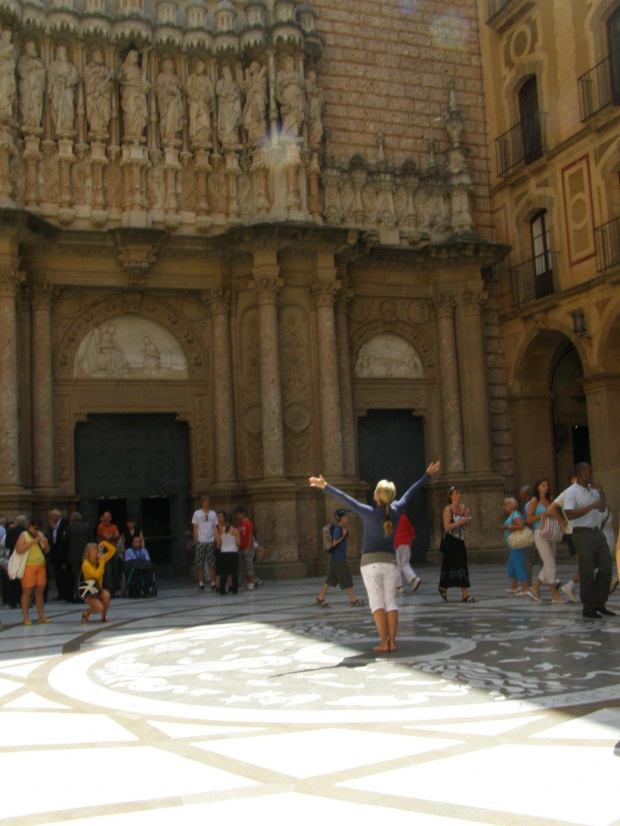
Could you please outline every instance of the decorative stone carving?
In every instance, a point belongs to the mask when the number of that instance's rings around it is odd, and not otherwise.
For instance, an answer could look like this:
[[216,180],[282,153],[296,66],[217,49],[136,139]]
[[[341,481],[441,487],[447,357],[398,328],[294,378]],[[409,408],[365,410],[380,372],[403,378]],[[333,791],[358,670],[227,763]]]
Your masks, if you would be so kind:
[[12,120],[14,116],[14,108],[17,90],[16,75],[16,62],[15,49],[12,43],[12,35],[10,29],[3,29],[0,33],[0,123],[8,120]]
[[75,135],[75,89],[79,79],[77,69],[67,58],[67,52],[65,46],[58,46],[56,53],[56,59],[50,63],[47,76],[47,91],[53,130],[56,138],[66,138]]
[[306,85],[306,94],[308,105],[308,113],[307,117],[308,125],[308,145],[311,150],[320,150],[324,130],[322,117],[323,105],[323,94],[317,82],[316,72],[313,69],[307,72]]
[[184,118],[184,108],[181,81],[175,73],[173,61],[167,58],[163,62],[162,69],[155,83],[155,90],[159,115],[160,140],[162,145],[166,147],[180,145],[179,134],[183,128]]
[[124,115],[124,131],[123,138],[125,142],[144,143],[144,133],[148,120],[147,94],[150,90],[151,86],[146,77],[146,59],[144,54],[142,69],[139,64],[139,56],[137,51],[131,50],[128,54],[120,70],[119,79],[121,90],[121,103]]
[[280,105],[281,125],[281,133],[283,137],[298,138],[301,134],[306,115],[305,85],[302,75],[295,69],[295,62],[293,56],[287,55],[284,60],[283,68],[278,71],[276,79],[276,98]]
[[84,69],[84,85],[86,101],[86,112],[89,129],[89,138],[97,140],[107,140],[112,110],[112,98],[114,73],[104,65],[103,55],[100,49],[94,49],[91,61]]
[[158,149],[150,151],[151,166],[147,172],[147,183],[150,208],[154,209],[160,209],[164,208],[165,192],[164,153]]
[[222,77],[218,80],[216,88],[218,103],[218,137],[223,151],[240,149],[238,128],[241,116],[241,91],[233,76],[231,67],[227,64],[222,67]]
[[245,73],[244,91],[246,95],[246,99],[241,118],[242,124],[246,131],[248,139],[248,145],[253,148],[259,145],[265,138],[267,126],[266,118],[268,97],[267,93],[266,66],[261,66],[258,61],[253,61]]
[[42,146],[42,158],[40,166],[40,176],[41,200],[45,203],[54,203],[57,197],[60,186],[60,173],[58,161],[57,149],[55,143],[51,141],[43,141]]
[[215,95],[212,82],[206,73],[206,68],[204,62],[200,60],[196,64],[193,72],[188,78],[186,84],[186,90],[189,114],[189,137],[191,146],[195,149],[201,148],[206,149],[212,145],[212,120],[215,103]]
[[354,372],[356,378],[396,378],[411,379],[424,377],[424,371],[420,357],[410,343],[398,336],[390,333],[385,333],[376,336],[365,342],[359,350]]
[[74,378],[103,379],[125,379],[156,378],[160,380],[183,380],[189,377],[187,359],[180,344],[168,330],[151,320],[138,315],[121,315],[97,325],[83,338],[76,352],[73,371]]
[[28,41],[24,48],[24,52],[19,59],[18,66],[20,102],[21,127],[25,133],[40,134],[46,73],[43,63],[37,55],[36,47],[33,41]]

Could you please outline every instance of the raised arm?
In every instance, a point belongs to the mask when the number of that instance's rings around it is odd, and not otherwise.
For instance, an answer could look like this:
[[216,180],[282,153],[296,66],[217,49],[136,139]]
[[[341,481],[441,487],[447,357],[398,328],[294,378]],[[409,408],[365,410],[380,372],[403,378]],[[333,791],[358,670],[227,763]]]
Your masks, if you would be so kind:
[[410,487],[399,500],[395,500],[392,505],[393,508],[399,511],[403,511],[414,494],[430,480],[431,476],[439,472],[441,464],[440,461],[429,465],[425,474]]
[[315,477],[310,477],[309,481],[310,486],[323,490],[333,497],[338,499],[348,506],[353,512],[362,517],[368,516],[374,510],[371,506],[361,503],[342,491],[328,484],[322,475]]

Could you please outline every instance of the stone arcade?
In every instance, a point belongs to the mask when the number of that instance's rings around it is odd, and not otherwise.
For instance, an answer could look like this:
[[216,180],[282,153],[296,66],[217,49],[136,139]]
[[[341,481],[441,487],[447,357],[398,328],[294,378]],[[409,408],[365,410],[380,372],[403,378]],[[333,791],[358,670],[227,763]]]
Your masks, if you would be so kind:
[[[422,11],[396,31],[398,4],[359,3],[377,26],[373,33],[353,16],[345,25],[340,3],[251,0],[219,3],[130,0],[34,0],[0,0],[0,373],[1,399],[0,508],[9,511],[79,503],[92,519],[98,500],[121,494],[138,503],[151,496],[173,499],[169,530],[181,538],[192,499],[209,490],[219,507],[249,502],[265,552],[264,571],[279,577],[316,573],[320,565],[319,534],[327,506],[305,485],[310,472],[322,471],[332,482],[363,495],[355,423],[371,411],[406,411],[422,423],[416,455],[442,458],[446,475],[427,497],[433,540],[447,484],[463,484],[475,517],[469,544],[480,549],[497,547],[496,511],[512,468],[501,337],[495,297],[482,276],[507,250],[488,241],[488,204],[479,71],[472,37],[450,50],[407,87],[400,75],[413,78],[421,43],[444,28]],[[129,424],[135,414],[167,425],[129,444]],[[395,60],[375,70],[367,54],[374,41]],[[170,572],[184,569],[182,546],[159,559]],[[343,25],[357,31],[362,54],[348,54]],[[374,105],[360,80],[359,60],[368,61]],[[119,490],[120,480],[136,482],[131,494]],[[474,2],[463,14],[474,20]]]

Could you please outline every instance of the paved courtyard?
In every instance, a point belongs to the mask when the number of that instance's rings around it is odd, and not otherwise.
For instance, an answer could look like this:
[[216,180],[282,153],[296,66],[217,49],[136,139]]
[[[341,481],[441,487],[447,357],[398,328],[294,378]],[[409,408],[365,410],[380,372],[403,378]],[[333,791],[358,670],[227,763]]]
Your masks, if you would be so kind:
[[[347,595],[330,588],[328,610],[314,604],[321,579],[274,583],[233,597],[199,593],[187,583],[160,583],[159,595],[153,600],[113,600],[110,625],[80,623],[80,607],[50,602],[51,625],[22,627],[17,610],[0,609],[0,763],[2,824],[70,823],[74,826],[145,826],[256,822],[311,824],[341,820],[365,825],[450,826],[475,823],[532,825],[569,823],[602,826],[620,825],[619,760],[612,749],[620,738],[620,592],[609,601],[619,617],[596,621],[583,621],[579,605],[554,606],[507,596],[504,566],[473,567],[471,592],[481,600],[475,605],[441,601],[436,591],[438,569],[424,568],[420,591],[402,596],[397,653],[375,655],[376,634],[368,608],[349,608]],[[559,575],[566,581],[569,566],[559,566]],[[363,595],[362,581],[356,578],[356,593]]]

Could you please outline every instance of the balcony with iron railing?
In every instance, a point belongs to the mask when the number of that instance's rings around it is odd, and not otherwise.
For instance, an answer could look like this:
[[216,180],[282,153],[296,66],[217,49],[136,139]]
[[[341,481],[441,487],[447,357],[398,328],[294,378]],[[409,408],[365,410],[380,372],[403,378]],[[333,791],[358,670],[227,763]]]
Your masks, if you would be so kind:
[[582,122],[586,120],[610,104],[620,105],[620,50],[617,50],[580,77],[578,79],[580,118]]
[[505,175],[513,168],[522,162],[528,164],[540,158],[546,151],[546,113],[537,111],[522,120],[495,140],[496,152],[497,174],[501,177]]
[[517,307],[529,301],[541,298],[555,293],[555,275],[557,271],[557,252],[546,252],[507,270],[512,289],[512,306]]
[[597,257],[597,272],[602,273],[615,266],[620,265],[620,218],[615,218],[610,221],[602,225],[595,228],[596,253]]

